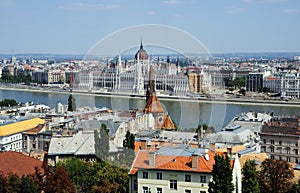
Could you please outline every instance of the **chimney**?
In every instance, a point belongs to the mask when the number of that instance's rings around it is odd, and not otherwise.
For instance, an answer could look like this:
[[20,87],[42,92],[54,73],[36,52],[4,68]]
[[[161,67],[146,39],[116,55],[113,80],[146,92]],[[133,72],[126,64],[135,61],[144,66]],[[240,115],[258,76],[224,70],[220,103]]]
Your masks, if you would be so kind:
[[232,149],[233,148],[229,147],[227,149],[227,156],[228,154],[230,158],[232,155]]
[[210,150],[206,149],[203,151],[205,152],[204,155],[205,160],[208,161],[209,160],[209,156],[208,151]]
[[192,154],[192,168],[197,169],[198,169],[198,154]]
[[145,139],[141,139],[141,150],[146,150],[147,148],[147,141]]
[[155,166],[155,163],[156,155],[154,151],[149,151],[148,155],[149,159],[149,166]]

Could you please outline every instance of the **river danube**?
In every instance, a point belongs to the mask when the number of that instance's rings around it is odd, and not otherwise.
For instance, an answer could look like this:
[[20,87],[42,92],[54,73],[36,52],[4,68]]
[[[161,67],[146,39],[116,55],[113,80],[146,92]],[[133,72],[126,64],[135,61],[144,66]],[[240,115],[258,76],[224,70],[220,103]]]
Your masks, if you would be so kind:
[[[232,120],[235,116],[247,111],[266,112],[273,112],[277,115],[300,115],[299,106],[282,106],[239,104],[228,104],[220,103],[216,101],[212,102],[198,101],[182,101],[178,100],[174,101],[160,99],[160,101],[177,125],[183,128],[192,128],[196,127],[200,124],[207,124],[214,127],[218,131]],[[98,107],[98,108],[105,107],[117,110],[139,109],[143,109],[146,103],[144,99],[120,97],[99,96],[74,93],[76,101],[77,107],[83,106]],[[37,104],[44,104],[54,108],[58,101],[66,105],[69,93],[59,93],[37,92],[14,90],[4,90],[0,89],[0,100],[7,99],[14,99],[20,102],[26,102],[31,101]]]

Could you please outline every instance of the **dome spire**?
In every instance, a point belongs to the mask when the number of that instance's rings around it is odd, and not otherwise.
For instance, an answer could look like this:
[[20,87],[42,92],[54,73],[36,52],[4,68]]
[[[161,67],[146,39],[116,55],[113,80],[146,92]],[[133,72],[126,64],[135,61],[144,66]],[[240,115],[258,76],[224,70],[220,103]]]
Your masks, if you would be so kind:
[[142,37],[141,40],[140,49],[143,49]]

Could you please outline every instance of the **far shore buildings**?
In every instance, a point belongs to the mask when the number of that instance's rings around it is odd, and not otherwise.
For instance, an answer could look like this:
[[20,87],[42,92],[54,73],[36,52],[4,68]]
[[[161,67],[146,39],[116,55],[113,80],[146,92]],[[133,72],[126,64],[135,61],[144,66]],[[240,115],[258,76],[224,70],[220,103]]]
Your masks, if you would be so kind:
[[166,61],[161,61],[158,57],[157,62],[153,62],[153,58],[149,57],[148,53],[144,50],[142,42],[140,48],[135,55],[134,62],[122,62],[120,54],[115,64],[109,64],[102,69],[93,70],[92,69],[81,72],[75,82],[75,90],[98,92],[103,91],[134,94],[142,95],[146,94],[146,89],[150,80],[153,80],[156,92],[163,95],[185,96],[189,93],[196,93],[208,91],[210,89],[211,85],[210,77],[207,77],[207,73],[202,73],[198,72],[195,79],[193,74],[187,76],[187,72],[183,72],[179,64],[179,58],[177,58],[176,63],[172,63],[168,56]]

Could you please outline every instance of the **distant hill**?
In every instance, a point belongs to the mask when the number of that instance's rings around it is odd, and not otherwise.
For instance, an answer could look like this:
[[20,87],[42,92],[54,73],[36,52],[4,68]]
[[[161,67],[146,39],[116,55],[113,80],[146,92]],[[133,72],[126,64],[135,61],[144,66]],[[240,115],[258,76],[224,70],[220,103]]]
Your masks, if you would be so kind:
[[[295,56],[300,56],[300,52],[272,52],[242,53],[237,52],[235,53],[215,53],[211,55],[215,58],[261,58],[270,59],[279,58],[277,59],[284,58],[291,59]],[[82,54],[75,55],[69,54],[0,54],[0,60],[6,58],[8,59],[15,55],[18,59],[34,58],[35,59],[46,59],[59,61],[66,60],[81,60],[86,56]],[[122,55],[122,59],[132,59],[134,58],[134,54],[130,54],[126,53]],[[178,55],[176,54],[156,54],[155,56],[167,56],[174,57]],[[96,55],[94,59],[98,58]]]

